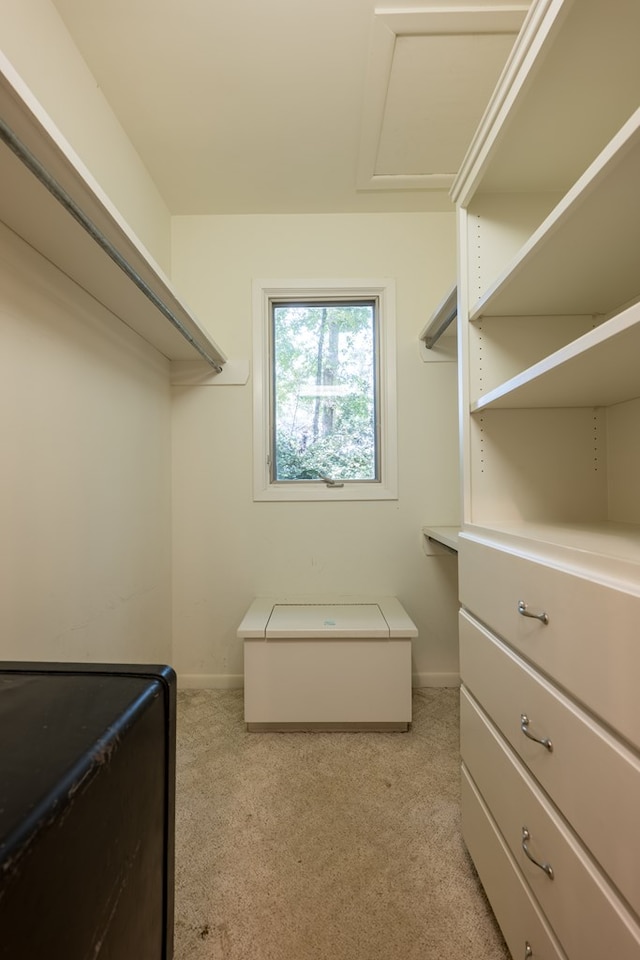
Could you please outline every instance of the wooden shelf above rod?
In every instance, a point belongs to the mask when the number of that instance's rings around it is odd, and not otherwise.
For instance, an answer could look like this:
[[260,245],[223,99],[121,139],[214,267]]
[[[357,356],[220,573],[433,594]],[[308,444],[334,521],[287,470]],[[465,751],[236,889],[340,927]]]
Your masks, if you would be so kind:
[[0,53],[0,174],[3,186],[0,196],[0,220],[162,354],[170,360],[205,359],[212,369],[219,371],[227,358],[178,296],[167,278],[6,58]]

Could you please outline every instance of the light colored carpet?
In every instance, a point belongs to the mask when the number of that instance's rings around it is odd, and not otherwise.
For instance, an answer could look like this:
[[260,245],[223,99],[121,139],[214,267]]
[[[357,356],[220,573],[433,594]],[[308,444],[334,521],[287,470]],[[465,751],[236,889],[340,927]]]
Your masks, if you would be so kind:
[[176,960],[472,960],[508,960],[508,953],[461,839],[459,805],[458,690],[426,689],[414,692],[414,720],[409,733],[247,733],[243,724],[242,691],[183,691],[178,697],[176,907]]

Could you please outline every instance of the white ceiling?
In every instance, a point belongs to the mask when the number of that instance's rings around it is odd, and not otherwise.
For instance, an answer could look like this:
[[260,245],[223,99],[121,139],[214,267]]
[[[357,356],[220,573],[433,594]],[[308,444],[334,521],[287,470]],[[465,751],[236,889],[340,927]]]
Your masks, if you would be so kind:
[[388,4],[383,10],[370,0],[52,0],[109,103],[140,154],[172,214],[449,210],[448,189],[510,50],[528,5],[507,0]]

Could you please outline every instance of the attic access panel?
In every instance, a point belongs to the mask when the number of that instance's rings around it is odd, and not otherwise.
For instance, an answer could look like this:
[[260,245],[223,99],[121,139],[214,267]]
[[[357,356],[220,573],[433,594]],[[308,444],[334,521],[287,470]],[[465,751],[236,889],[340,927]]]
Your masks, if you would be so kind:
[[528,9],[528,3],[508,7],[444,8],[396,11],[375,11],[366,82],[357,182],[358,189],[449,189],[505,65]]
[[488,35],[398,37],[395,46],[375,166],[375,175],[410,175],[451,174],[457,171],[472,137],[479,123],[514,41],[513,35]]

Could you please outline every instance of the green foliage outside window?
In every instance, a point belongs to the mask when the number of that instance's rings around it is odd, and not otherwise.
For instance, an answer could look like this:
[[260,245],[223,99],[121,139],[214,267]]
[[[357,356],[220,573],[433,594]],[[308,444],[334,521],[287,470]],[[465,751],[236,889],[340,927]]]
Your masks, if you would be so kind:
[[345,301],[320,303],[272,303],[272,342],[273,376],[272,416],[273,428],[272,474],[275,481],[314,480],[324,477],[339,481],[365,481],[378,479],[376,340],[376,301]]

